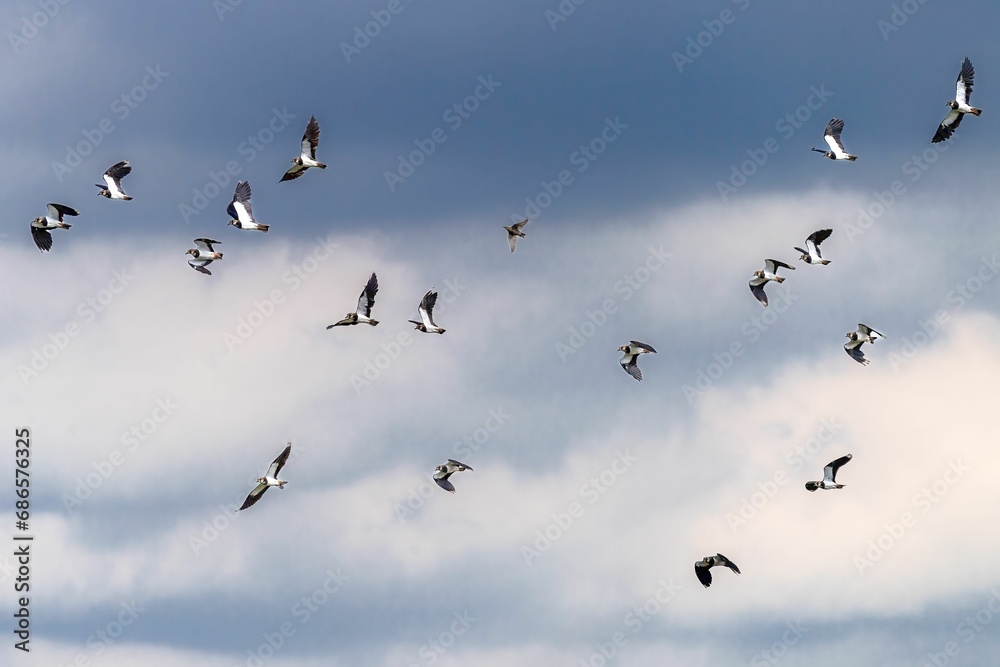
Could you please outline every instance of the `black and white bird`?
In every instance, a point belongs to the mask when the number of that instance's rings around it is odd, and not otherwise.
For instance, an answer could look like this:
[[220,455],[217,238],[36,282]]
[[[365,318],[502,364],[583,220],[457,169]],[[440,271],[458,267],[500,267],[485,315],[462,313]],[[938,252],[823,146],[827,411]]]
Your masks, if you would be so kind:
[[467,465],[452,459],[449,459],[446,464],[438,465],[433,476],[435,482],[443,489],[451,493],[455,493],[455,488],[448,478],[454,473],[473,469]]
[[79,216],[78,211],[62,204],[51,203],[47,205],[47,216],[35,218],[30,224],[31,231],[33,240],[41,252],[50,251],[52,244],[52,238],[49,230],[56,229],[70,229],[71,225],[63,221],[63,216]]
[[435,333],[442,334],[446,331],[434,323],[432,315],[433,309],[436,303],[438,293],[432,289],[424,295],[418,307],[418,311],[421,321],[407,320],[411,323],[416,324],[415,329],[425,333]]
[[194,269],[204,274],[211,275],[211,272],[205,267],[214,261],[222,258],[223,254],[214,250],[213,245],[222,242],[206,238],[193,239],[197,248],[187,250],[186,254],[192,255],[192,259],[188,260],[189,265]]
[[820,481],[810,481],[805,483],[805,488],[812,493],[818,489],[828,490],[844,488],[844,485],[836,482],[836,477],[838,470],[852,459],[852,454],[848,454],[831,462],[824,467],[824,478]]
[[939,125],[931,141],[933,144],[949,139],[959,126],[965,114],[981,115],[982,110],[971,106],[969,102],[973,86],[974,76],[974,69],[970,60],[967,56],[963,61],[957,80],[955,99],[945,104],[951,109]]
[[265,475],[257,479],[257,485],[248,495],[242,505],[237,511],[243,510],[248,508],[256,503],[270,487],[275,486],[283,489],[287,481],[278,479],[277,475],[288,460],[292,446],[289,442],[286,447],[274,460],[269,467]]
[[879,338],[885,339],[885,335],[860,322],[857,331],[847,332],[845,335],[849,340],[844,346],[845,351],[855,360],[863,365],[867,366],[871,362],[865,356],[863,352],[860,348],[865,342],[873,344]]
[[103,176],[106,185],[94,184],[101,189],[98,194],[107,198],[119,200],[132,200],[132,197],[127,195],[121,187],[121,179],[130,173],[132,169],[128,160],[117,163],[107,169]]
[[502,227],[507,231],[510,249],[511,253],[513,253],[515,249],[516,241],[518,237],[525,237],[525,233],[522,231],[524,226],[529,222],[528,218],[509,226]]
[[783,282],[785,278],[776,274],[779,267],[794,270],[794,267],[780,261],[772,259],[764,259],[765,269],[754,271],[751,279],[748,284],[752,293],[756,298],[764,307],[768,307],[768,300],[764,290],[766,283],[770,281],[774,281],[779,283]]
[[855,161],[858,157],[847,153],[841,140],[841,134],[844,128],[844,121],[840,119],[832,118],[828,124],[824,133],[824,139],[831,149],[826,151],[814,147],[810,150],[824,154],[828,158],[834,160],[842,160]]
[[649,345],[633,340],[628,345],[624,345],[618,348],[618,351],[623,351],[624,355],[620,358],[620,363],[622,367],[627,373],[638,381],[642,381],[642,375],[641,371],[637,365],[637,359],[640,354],[645,353],[656,353],[656,350]]
[[236,186],[233,198],[227,208],[227,213],[233,218],[227,223],[239,229],[254,230],[266,233],[269,228],[269,224],[262,224],[255,221],[252,214],[252,207],[250,202],[251,194],[251,188],[248,181],[239,181]]
[[698,579],[704,587],[708,588],[712,582],[712,576],[709,568],[717,566],[726,566],[737,574],[741,574],[739,568],[725,556],[720,553],[713,556],[708,556],[695,563],[695,572]]
[[328,330],[334,327],[339,326],[353,325],[361,323],[365,323],[375,326],[380,322],[371,318],[371,312],[374,304],[374,300],[378,290],[378,284],[376,275],[373,271],[359,298],[356,312],[348,313],[344,318],[337,322],[326,327]]
[[310,167],[324,169],[328,166],[316,160],[316,150],[319,141],[320,129],[317,120],[313,115],[308,123],[301,142],[301,155],[290,160],[294,165],[288,169],[279,182],[295,179],[299,177]]
[[814,232],[808,236],[805,242],[806,248],[795,247],[795,250],[801,252],[800,260],[804,261],[808,264],[816,264],[825,265],[830,263],[830,260],[823,258],[820,251],[819,246],[822,242],[829,238],[832,233],[833,229],[823,229]]

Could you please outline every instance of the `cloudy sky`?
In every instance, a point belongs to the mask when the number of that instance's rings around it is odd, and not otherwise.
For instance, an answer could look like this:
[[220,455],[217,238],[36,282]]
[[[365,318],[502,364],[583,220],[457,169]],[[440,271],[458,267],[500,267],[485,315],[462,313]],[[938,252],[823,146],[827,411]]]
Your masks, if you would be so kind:
[[[837,5],[751,0],[679,3],[534,1],[435,3],[427,1],[121,3],[20,0],[2,6],[3,220],[0,247],[5,458],[2,515],[10,541],[0,561],[7,654],[19,664],[402,667],[440,665],[983,665],[1000,651],[995,415],[1000,358],[1000,233],[995,223],[1000,8],[986,3],[850,2]],[[977,67],[973,104],[986,110],[945,144],[929,144],[966,55]],[[30,534],[30,655],[15,650],[15,535]],[[14,529],[15,430],[30,429],[30,530]],[[278,185],[312,114],[323,128],[317,156],[330,167]],[[81,211],[44,255],[34,247],[28,227],[52,201]],[[238,179],[251,181],[255,216],[272,227],[267,235],[227,227],[226,206]],[[290,483],[245,512],[233,512],[287,441],[294,447],[281,476]],[[325,328],[351,309],[371,272],[378,273],[377,327]],[[746,282],[767,256],[795,264],[764,310]],[[812,152],[831,116],[845,119],[844,143],[857,162],[832,162]],[[862,367],[843,353],[844,334],[862,321],[885,333]],[[208,277],[189,269],[184,252],[198,236],[218,239],[224,255]],[[129,203],[95,197],[102,171],[130,159]],[[641,385],[622,371],[615,348],[633,339],[649,343]],[[443,336],[421,334],[406,322],[432,286]],[[843,491],[807,493],[802,485],[847,452]],[[741,576],[718,568],[710,590],[698,584],[692,564],[720,551],[740,566]],[[792,247],[826,226],[828,267],[801,263]],[[455,475],[455,496],[436,488],[429,474],[449,457],[475,468]],[[531,218],[513,256],[501,226]]]

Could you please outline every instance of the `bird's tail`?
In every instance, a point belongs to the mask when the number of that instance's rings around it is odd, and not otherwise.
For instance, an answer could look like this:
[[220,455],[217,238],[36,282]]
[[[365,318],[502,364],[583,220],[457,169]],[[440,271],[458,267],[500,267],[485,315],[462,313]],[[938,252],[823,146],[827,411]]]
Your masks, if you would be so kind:
[[218,253],[218,258],[221,259],[223,257],[223,253]]
[[369,324],[373,326],[377,326],[379,323],[380,322],[375,320],[371,319],[373,320],[369,320]]
[[58,223],[58,227],[61,228],[66,229],[70,229],[72,225],[61,221]]
[[131,196],[125,195],[122,199],[126,201],[131,201],[133,198]]
[[318,168],[325,169],[327,168],[327,165],[323,163],[320,163],[316,165]]
[[267,233],[269,229],[269,225],[265,224],[259,224],[258,229],[263,232]]
[[977,116],[977,117],[981,115],[982,111],[981,109],[972,107],[974,108],[971,109],[971,113]]

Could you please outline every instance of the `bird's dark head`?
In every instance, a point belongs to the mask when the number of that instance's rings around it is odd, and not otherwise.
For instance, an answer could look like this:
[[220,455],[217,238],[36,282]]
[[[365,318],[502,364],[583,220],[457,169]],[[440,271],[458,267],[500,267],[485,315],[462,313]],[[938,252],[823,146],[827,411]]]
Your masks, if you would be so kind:
[[256,480],[258,484],[262,484],[266,483],[266,478],[264,477],[260,477]]
[[805,487],[807,491],[813,492],[817,490],[819,486],[817,482],[810,481],[805,484]]
[[185,254],[187,254],[191,255],[195,257],[198,257],[198,250],[196,249],[188,249]]
[[628,352],[627,351],[627,346],[623,346],[625,345],[618,347],[618,351]]
[[302,166],[303,164],[302,158],[299,156],[300,157],[296,157],[291,160],[292,163],[298,166]]
[[957,109],[958,107],[958,102],[954,100],[950,100],[946,105],[946,106],[951,108],[952,109]]
[[99,196],[102,196],[106,198],[110,198],[111,196],[110,191],[106,189],[102,189],[98,191]]

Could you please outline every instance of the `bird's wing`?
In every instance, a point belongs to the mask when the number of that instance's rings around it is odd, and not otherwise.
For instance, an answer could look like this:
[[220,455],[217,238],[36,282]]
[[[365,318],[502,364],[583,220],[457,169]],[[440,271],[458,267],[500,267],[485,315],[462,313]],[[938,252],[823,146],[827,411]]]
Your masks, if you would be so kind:
[[778,267],[786,268],[790,270],[795,270],[795,267],[781,261],[773,259],[765,259],[765,266],[767,271],[771,273],[776,273]]
[[833,231],[832,229],[822,229],[814,232],[807,237],[806,242],[818,247],[820,244],[831,236]]
[[432,290],[427,292],[421,301],[418,311],[425,327],[430,328],[436,327],[432,318],[432,312],[437,300],[438,293]]
[[372,308],[374,304],[374,300],[378,290],[378,284],[376,275],[374,271],[362,292],[359,298],[357,313],[362,314],[366,317],[370,317]]
[[736,564],[720,553],[716,554],[721,560],[723,565],[724,565],[737,574],[742,574]]
[[116,164],[108,168],[104,175],[106,180],[109,177],[117,181],[127,175],[132,171],[132,167],[127,160],[116,163]]
[[239,181],[235,189],[233,199],[227,210],[230,215],[244,224],[253,223],[252,208],[250,201],[252,192],[248,181]]
[[51,250],[52,244],[52,239],[51,234],[48,230],[32,226],[31,225],[32,238],[39,250],[43,252]]
[[637,364],[637,355],[632,355],[626,354],[620,361],[621,366],[628,374],[638,381],[642,382],[642,374]]
[[931,141],[935,143],[946,140],[951,137],[954,132],[959,126],[964,115],[953,108],[941,122],[934,136]]
[[863,365],[865,365],[867,361],[863,352],[860,348],[862,347],[863,341],[850,341],[843,346],[848,355]]
[[250,507],[256,503],[269,488],[267,484],[259,483],[248,495],[239,510],[243,510]]
[[195,259],[191,259],[187,261],[191,267],[196,270],[200,272],[208,275],[212,275],[211,273],[205,266],[212,263],[213,260]]
[[301,150],[301,157],[316,160],[316,149],[318,145],[320,130],[318,123],[313,115],[308,123],[302,139]]
[[756,285],[751,282],[749,286],[752,293],[755,297],[764,307],[768,307],[768,300],[765,292],[763,287],[764,283]]
[[840,119],[831,119],[827,127],[824,135],[824,139],[831,149],[838,157],[847,155],[841,140],[841,136],[844,126],[844,121]]
[[288,443],[286,447],[274,460],[268,469],[267,476],[276,478],[278,474],[287,461],[292,447],[291,443]]
[[448,466],[454,466],[456,470],[460,471],[464,470],[468,470],[472,471],[474,469],[469,466],[465,464],[453,459],[448,459]]
[[198,249],[209,252],[214,252],[212,244],[221,243],[218,241],[206,238],[199,238],[193,240]]
[[955,100],[961,105],[967,105],[972,92],[974,76],[974,69],[969,58],[966,57],[963,61],[961,69],[957,79],[956,88],[956,96]]
[[836,474],[840,468],[852,459],[852,455],[848,454],[833,461],[824,467],[824,480],[832,483],[836,483]]
[[631,340],[630,344],[651,353],[656,353],[656,350],[651,346],[647,344],[637,341]]
[[527,225],[529,221],[528,219],[525,219],[521,221],[513,224],[512,228],[518,231],[522,231],[523,227]]
[[302,175],[306,171],[307,167],[293,164],[285,173],[279,182],[282,182],[295,179]]
[[698,579],[703,586],[707,588],[711,585],[712,577],[709,567],[704,565],[700,561],[695,564],[695,572]]
[[508,233],[508,239],[511,253],[513,253],[515,249],[517,237],[516,234]]
[[49,203],[46,207],[50,218],[62,221],[64,215],[75,216],[79,215],[78,211],[70,207],[55,203]]
[[448,478],[449,474],[442,477],[435,475],[434,480],[438,486],[447,491],[451,493],[455,493],[455,488]]

